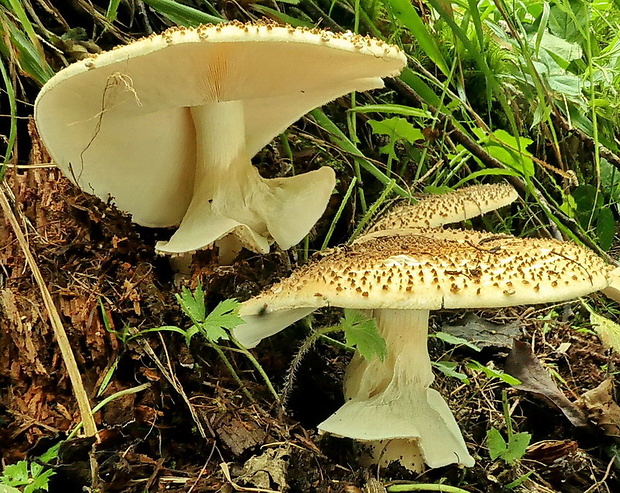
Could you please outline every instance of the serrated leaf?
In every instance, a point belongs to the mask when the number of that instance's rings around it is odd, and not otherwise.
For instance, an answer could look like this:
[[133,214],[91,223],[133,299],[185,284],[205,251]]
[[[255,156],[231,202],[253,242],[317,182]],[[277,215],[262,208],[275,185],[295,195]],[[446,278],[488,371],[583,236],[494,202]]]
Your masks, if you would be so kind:
[[176,295],[177,301],[186,315],[195,323],[198,323],[204,321],[206,312],[204,296],[204,292],[200,283],[199,282],[194,292],[184,286],[182,289],[182,293]]
[[424,136],[419,128],[415,127],[404,118],[396,117],[390,118],[379,121],[377,120],[369,120],[368,122],[375,134],[387,135],[389,139],[389,143],[381,147],[380,151],[388,155],[394,159],[397,159],[394,148],[395,143],[400,140],[405,140],[412,143],[424,139]]
[[520,459],[525,455],[527,447],[529,446],[531,439],[531,434],[525,432],[521,432],[512,435],[508,442],[506,452],[501,456],[506,463],[511,464],[516,460]]
[[[18,489],[14,487],[4,484],[0,484],[0,493],[20,493],[22,492]],[[2,478],[0,478],[0,481],[2,481]]]
[[345,339],[347,344],[356,348],[364,359],[370,361],[375,354],[382,362],[387,355],[387,346],[385,341],[379,332],[375,320],[368,317],[358,310],[345,309],[344,313],[344,317],[341,321],[341,326],[345,335]]
[[443,332],[436,332],[433,336],[445,342],[457,346],[465,346],[479,353],[481,349],[474,344],[470,342],[465,339]]
[[4,467],[2,478],[1,476],[2,483],[11,486],[18,486],[22,485],[27,484],[29,477],[28,461],[23,460],[16,463],[8,465]]
[[495,428],[492,428],[487,431],[486,439],[486,443],[489,451],[490,458],[494,460],[500,457],[507,452],[507,444],[499,431]]
[[232,299],[228,299],[219,303],[215,308],[198,327],[208,340],[212,342],[216,342],[221,339],[229,340],[228,332],[244,322],[242,318],[238,315],[238,311],[241,305],[237,300]]

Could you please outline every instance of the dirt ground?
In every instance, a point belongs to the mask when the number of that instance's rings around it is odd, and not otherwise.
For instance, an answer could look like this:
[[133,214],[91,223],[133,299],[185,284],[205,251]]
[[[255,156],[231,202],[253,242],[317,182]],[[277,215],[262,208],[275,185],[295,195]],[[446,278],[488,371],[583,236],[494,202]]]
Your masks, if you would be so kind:
[[[245,358],[229,353],[254,401],[244,395],[216,353],[195,337],[189,348],[178,334],[153,332],[127,340],[127,334],[165,325],[188,326],[174,298],[180,287],[166,258],[154,256],[153,244],[170,233],[138,227],[112,207],[77,190],[51,165],[32,128],[31,168],[10,171],[7,181],[15,214],[66,328],[92,404],[126,390],[96,413],[99,441],[79,437],[64,442],[53,466],[50,491],[82,491],[86,485],[105,491],[262,491],[374,493],[384,491],[384,484],[408,480],[426,483],[444,482],[472,492],[510,491],[505,486],[521,478],[517,491],[564,492],[619,492],[617,446],[620,414],[611,396],[603,392],[588,401],[581,396],[614,375],[619,360],[608,353],[593,334],[572,329],[571,323],[584,327],[584,312],[578,303],[548,308],[519,308],[478,314],[499,324],[491,331],[501,334],[510,323],[513,331],[475,355],[431,338],[431,357],[463,363],[472,357],[490,368],[502,369],[512,356],[514,367],[538,372],[527,356],[511,354],[512,336],[532,345],[536,360],[554,374],[562,397],[530,388],[515,388],[460,365],[471,381],[468,385],[439,373],[435,385],[445,396],[478,463],[471,470],[453,466],[427,471],[418,477],[394,467],[380,472],[358,466],[357,447],[350,441],[317,435],[315,426],[342,405],[341,380],[350,355],[321,342],[304,358],[285,406],[278,406]],[[66,371],[41,296],[11,224],[5,216],[0,222],[0,304],[1,308],[0,355],[0,453],[4,465],[35,458],[60,441],[79,421],[79,414]],[[208,309],[227,297],[245,300],[291,270],[298,261],[296,252],[276,252],[263,256],[244,252],[232,266],[219,266],[213,252],[205,251],[195,256],[190,277],[181,281],[193,288],[199,280],[205,288]],[[306,332],[299,325],[262,343],[254,352],[278,390],[282,389],[290,363]],[[490,427],[506,430],[502,399],[508,404],[513,429],[533,434],[526,457],[512,465],[490,458],[484,439]],[[444,312],[432,317],[433,328],[444,331],[464,318],[462,312]],[[316,314],[316,325],[330,323],[338,314],[328,310]],[[331,207],[324,222],[329,225]]]

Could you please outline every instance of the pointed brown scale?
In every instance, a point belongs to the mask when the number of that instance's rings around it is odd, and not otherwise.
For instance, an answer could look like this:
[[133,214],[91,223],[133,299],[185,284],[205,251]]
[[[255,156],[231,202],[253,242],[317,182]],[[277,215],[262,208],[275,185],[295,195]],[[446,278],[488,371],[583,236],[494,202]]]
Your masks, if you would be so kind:
[[514,188],[506,184],[494,184],[492,185],[477,185],[463,188],[443,194],[427,195],[414,204],[400,204],[393,208],[365,232],[367,234],[383,230],[408,228],[425,226],[434,228],[451,223],[465,220],[505,206],[514,201],[518,196]]

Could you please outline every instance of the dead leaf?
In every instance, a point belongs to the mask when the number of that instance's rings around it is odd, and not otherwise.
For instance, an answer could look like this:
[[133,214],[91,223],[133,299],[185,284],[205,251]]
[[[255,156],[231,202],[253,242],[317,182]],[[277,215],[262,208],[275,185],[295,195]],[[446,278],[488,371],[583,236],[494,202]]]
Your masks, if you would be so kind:
[[577,427],[586,427],[590,424],[582,410],[568,399],[551,378],[534,353],[530,345],[515,339],[513,348],[505,362],[505,371],[522,382],[514,388],[532,393],[538,398],[559,409],[572,424]]
[[286,480],[288,467],[289,455],[288,447],[279,447],[277,448],[269,449],[261,455],[252,457],[245,463],[240,475],[237,479],[238,483],[255,486],[260,489],[270,489],[277,485],[278,491],[285,491],[289,489]]
[[613,391],[613,379],[610,378],[604,381],[597,387],[583,394],[580,400],[590,419],[604,430],[605,434],[616,439],[620,438],[620,407],[614,400],[612,395]]
[[505,325],[497,324],[483,319],[473,314],[468,314],[459,325],[443,326],[441,330],[449,334],[466,340],[472,343],[480,349],[496,348],[501,349],[512,347],[512,341],[521,335],[521,326],[517,323],[513,323]]

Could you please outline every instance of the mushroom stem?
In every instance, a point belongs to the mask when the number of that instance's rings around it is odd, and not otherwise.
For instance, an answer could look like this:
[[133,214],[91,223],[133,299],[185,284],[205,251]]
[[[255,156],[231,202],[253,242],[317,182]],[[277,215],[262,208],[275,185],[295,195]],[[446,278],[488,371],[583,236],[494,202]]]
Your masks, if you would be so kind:
[[345,394],[348,400],[336,413],[319,425],[319,430],[365,442],[369,447],[372,461],[384,466],[398,460],[405,468],[421,472],[424,462],[431,467],[438,467],[452,463],[460,463],[470,467],[475,463],[469,454],[457,424],[446,403],[437,391],[429,388],[433,378],[427,344],[429,310],[393,310],[383,309],[374,311],[379,329],[387,344],[388,354],[383,363],[375,358],[368,362],[356,354],[347,371],[345,379]]
[[[196,166],[193,195],[192,199],[179,228],[168,242],[160,242],[157,246],[158,253],[175,254],[202,249],[234,231],[239,238],[239,244],[222,241],[219,246],[226,250],[240,249],[241,245],[253,245],[253,249],[261,253],[267,253],[274,239],[285,250],[301,240],[323,212],[334,185],[334,172],[329,168],[323,168],[316,171],[288,178],[263,179],[252,164],[246,148],[245,110],[243,101],[221,101],[190,108],[196,132]],[[220,252],[225,257],[232,252]]]

